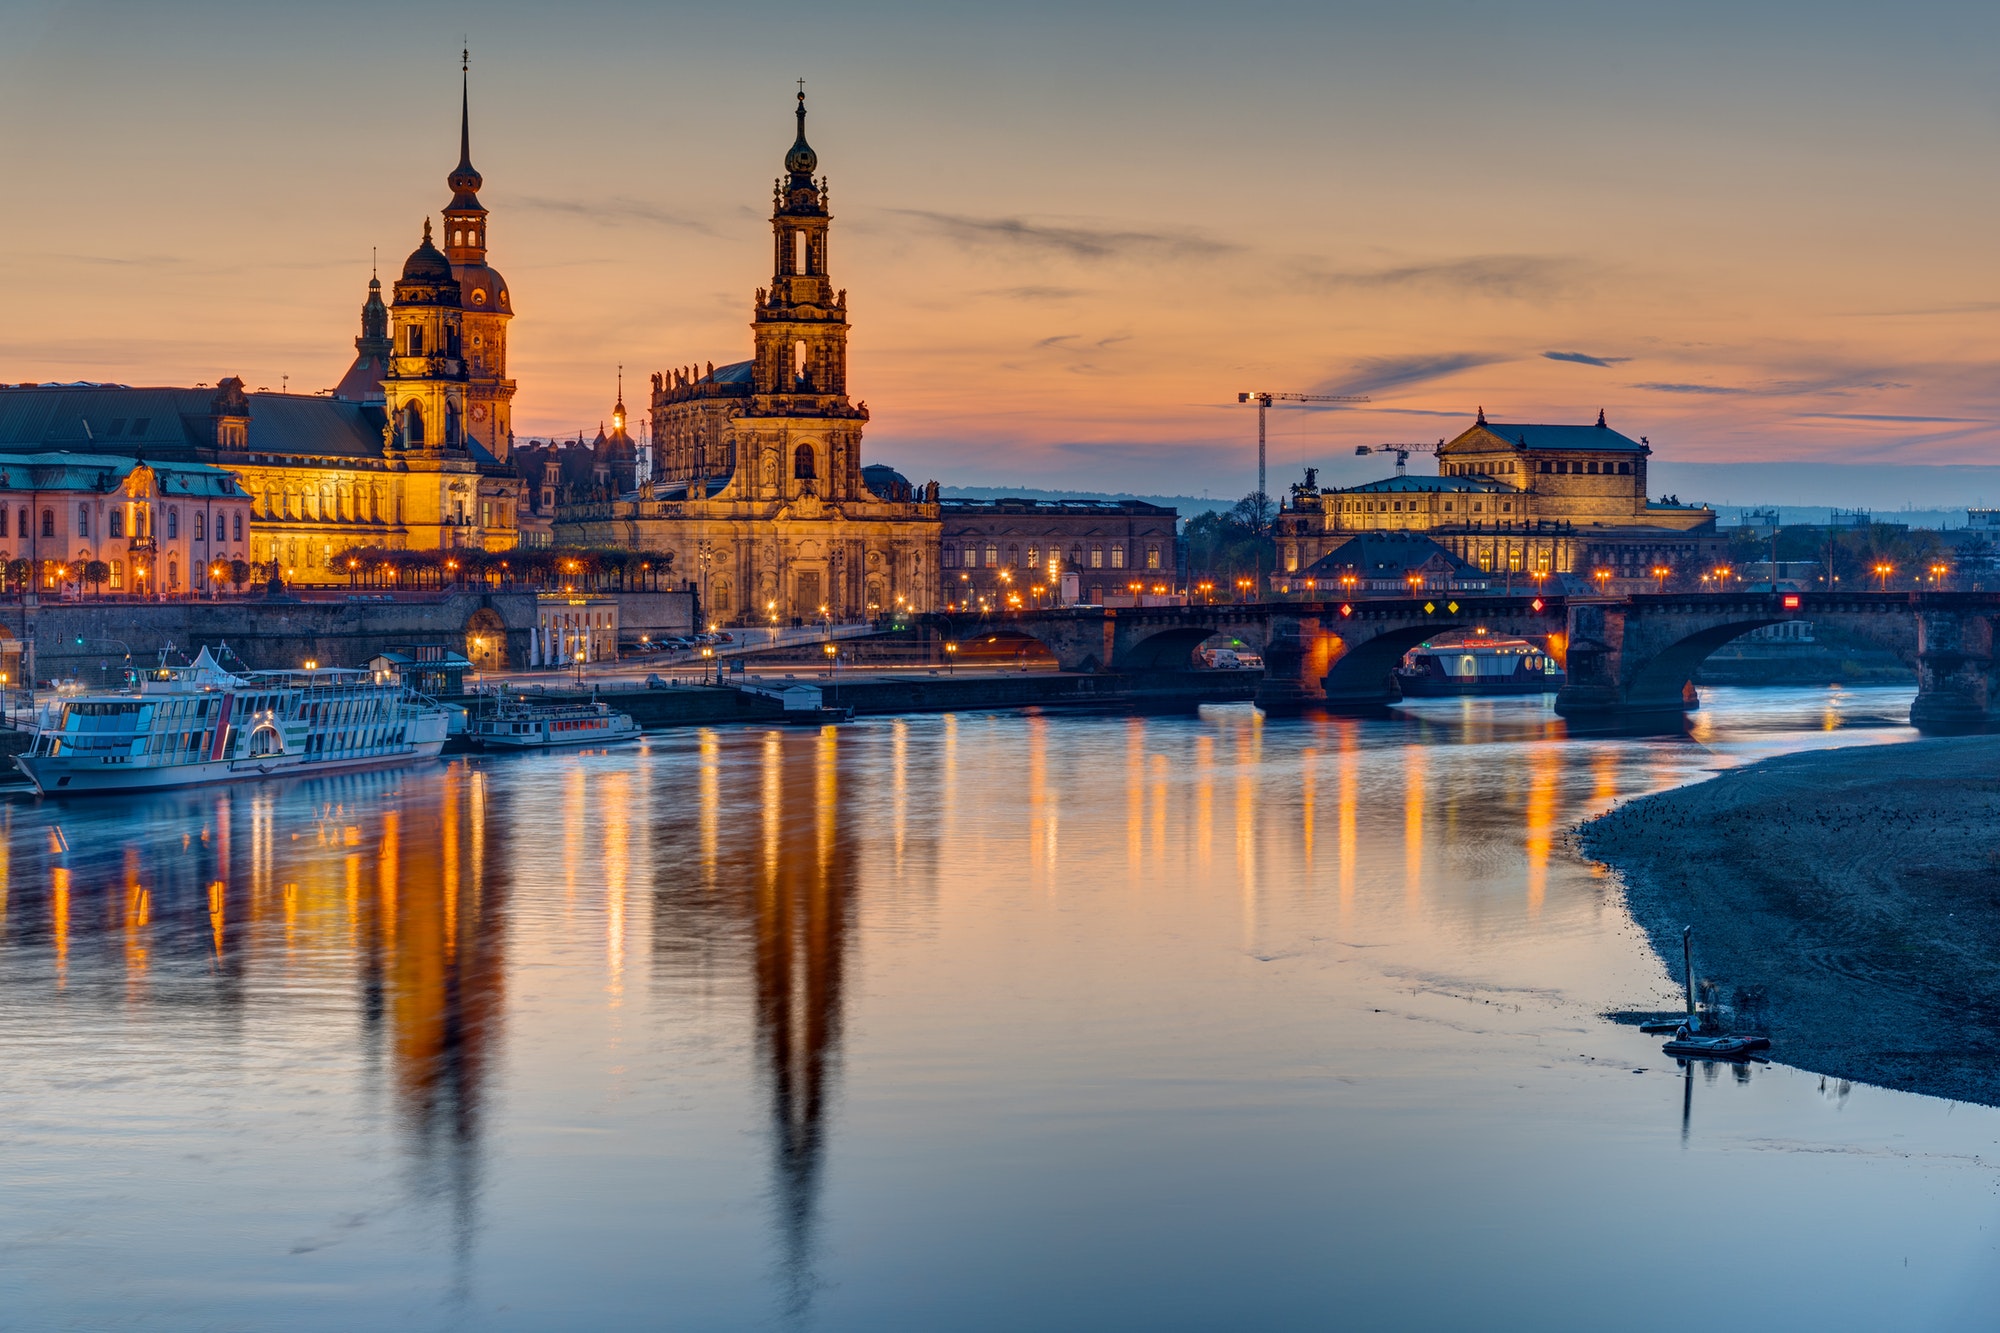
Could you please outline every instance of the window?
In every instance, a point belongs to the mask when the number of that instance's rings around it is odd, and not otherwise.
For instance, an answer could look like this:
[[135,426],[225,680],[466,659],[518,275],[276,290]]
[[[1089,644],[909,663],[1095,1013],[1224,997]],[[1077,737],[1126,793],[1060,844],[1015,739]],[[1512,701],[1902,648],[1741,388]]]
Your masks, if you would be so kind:
[[1111,567],[1115,569],[1124,567],[1125,561],[1125,550],[1122,544],[1113,543],[1110,550]]
[[206,541],[206,516],[198,511],[193,518],[193,540],[198,541]]
[[1104,547],[1100,544],[1093,544],[1090,550],[1090,567],[1095,569],[1104,567]]
[[403,411],[403,443],[405,447],[420,447],[424,442],[424,422],[421,410],[415,401],[408,402]]
[[244,518],[240,509],[234,516],[232,524],[233,532],[233,540],[240,543],[243,539],[243,528]]
[[5,506],[0,506],[0,538],[6,537],[8,530],[8,521],[9,511]]
[[420,356],[424,354],[424,333],[422,327],[413,325],[408,328],[406,339],[406,354],[412,356]]
[[169,541],[178,540],[178,507],[169,507],[167,514],[166,537]]
[[1020,564],[1020,550],[1019,545],[1009,545],[1007,555],[1007,563],[1009,568],[1018,568]]
[[990,568],[999,566],[999,548],[997,544],[989,542],[985,547],[985,565]]
[[55,515],[53,510],[45,509],[42,513],[41,536],[51,538],[55,537]]
[[87,504],[79,504],[77,518],[77,536],[86,538],[89,536],[89,509]]
[[1619,475],[1631,475],[1632,468],[1630,462],[1622,462],[1618,464],[1618,471]]
[[30,510],[24,506],[18,510],[18,524],[17,531],[19,536],[28,537],[30,529]]
[[108,533],[111,538],[123,538],[125,534],[125,514],[122,506],[115,506],[110,511],[108,521]]
[[807,444],[800,444],[794,453],[794,478],[800,480],[811,480],[816,478],[815,460],[813,448]]
[[[1041,550],[1038,545],[1031,544],[1027,550],[1027,566],[1032,569],[1039,567]],[[4,531],[0,529],[0,536],[4,536]]]
[[962,563],[965,568],[976,568],[978,563],[976,548],[971,545],[966,545],[963,549],[963,556]]
[[1151,570],[1159,570],[1161,566],[1161,550],[1158,543],[1148,545],[1146,555],[1146,569]]
[[942,567],[947,568],[957,567],[958,557],[957,549],[947,545],[942,548]]
[[114,559],[109,562],[110,570],[109,587],[115,590],[122,589],[124,574],[122,560]]

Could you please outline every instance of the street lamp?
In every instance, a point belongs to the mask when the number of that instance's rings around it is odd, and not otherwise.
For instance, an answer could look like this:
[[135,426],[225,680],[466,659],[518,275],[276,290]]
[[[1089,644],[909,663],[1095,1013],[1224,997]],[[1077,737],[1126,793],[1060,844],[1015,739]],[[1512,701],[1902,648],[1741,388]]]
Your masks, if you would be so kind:
[[1893,566],[1886,562],[1878,562],[1873,568],[1873,572],[1877,575],[1879,583],[1879,589],[1885,592],[1888,578],[1893,572]]
[[837,664],[838,646],[830,641],[823,645],[823,652],[828,664],[827,668],[830,678],[834,668]]
[[1656,591],[1663,592],[1665,580],[1671,572],[1670,568],[1664,565],[1657,564],[1649,571],[1656,580]]
[[943,646],[946,657],[948,674],[955,674],[955,660],[958,650],[958,644],[954,642],[948,642]]
[[1592,576],[1596,583],[1599,595],[1604,595],[1611,575],[1610,570],[1601,568],[1593,572]]
[[1936,562],[1931,565],[1930,570],[1933,583],[1941,587],[1948,572],[1948,566],[1942,562]]

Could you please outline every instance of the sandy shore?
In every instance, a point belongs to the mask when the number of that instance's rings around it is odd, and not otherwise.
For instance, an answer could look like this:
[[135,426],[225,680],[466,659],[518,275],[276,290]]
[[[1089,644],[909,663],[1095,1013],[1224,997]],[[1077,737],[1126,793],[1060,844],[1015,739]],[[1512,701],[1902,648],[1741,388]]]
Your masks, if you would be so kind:
[[2000,738],[1972,737],[1814,752],[1763,761],[1702,783],[1635,800],[1578,830],[1580,849],[1621,873],[1633,914],[1679,978],[1681,927],[1696,927],[1696,978],[1714,981],[1718,998],[1773,1038],[1773,1059],[1830,1076],[2000,1106]]

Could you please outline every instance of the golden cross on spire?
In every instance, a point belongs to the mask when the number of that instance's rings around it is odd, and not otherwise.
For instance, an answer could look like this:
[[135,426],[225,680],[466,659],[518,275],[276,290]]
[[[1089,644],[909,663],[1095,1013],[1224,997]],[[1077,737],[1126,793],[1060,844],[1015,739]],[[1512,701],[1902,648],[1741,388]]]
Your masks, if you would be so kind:
[[799,89],[798,97],[802,102],[804,94],[804,86],[805,80],[801,78],[797,80]]

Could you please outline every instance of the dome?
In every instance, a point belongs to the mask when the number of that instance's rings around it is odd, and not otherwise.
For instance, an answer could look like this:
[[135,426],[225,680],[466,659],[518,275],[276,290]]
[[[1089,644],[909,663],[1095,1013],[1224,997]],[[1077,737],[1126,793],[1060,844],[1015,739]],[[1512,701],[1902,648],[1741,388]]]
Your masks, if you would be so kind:
[[861,470],[863,482],[869,492],[881,500],[899,503],[909,503],[913,501],[914,489],[905,476],[892,467],[882,464],[865,465]]
[[455,271],[462,293],[462,306],[468,313],[495,313],[512,316],[511,297],[504,277],[491,267],[483,263],[470,263],[457,266]]
[[804,103],[804,93],[800,91],[796,113],[798,126],[796,139],[785,159],[787,171],[795,175],[810,175],[817,167],[817,155],[806,141],[805,132],[806,109]]
[[433,244],[429,219],[425,219],[423,241],[408,257],[402,272],[403,281],[435,282],[439,281],[450,282],[453,276],[450,262]]

